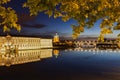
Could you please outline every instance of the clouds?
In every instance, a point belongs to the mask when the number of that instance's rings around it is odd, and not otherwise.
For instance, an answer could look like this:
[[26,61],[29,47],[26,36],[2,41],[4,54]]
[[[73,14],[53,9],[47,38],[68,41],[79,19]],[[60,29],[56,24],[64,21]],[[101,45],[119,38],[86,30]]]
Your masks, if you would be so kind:
[[36,18],[36,16],[31,16],[27,13],[18,13],[18,23],[23,23],[30,22],[34,22],[34,21]]
[[32,28],[37,28],[38,29],[46,27],[46,25],[42,24],[35,23],[33,24],[21,23],[22,28],[23,27]]
[[27,28],[35,28],[40,29],[46,27],[46,25],[44,24],[34,22],[36,21],[36,17],[38,16],[31,16],[27,13],[21,13],[23,14],[18,14],[18,22],[22,27],[22,28],[26,27]]
[[[0,35],[3,35],[7,33],[15,35],[20,35],[18,34],[22,35],[21,34],[26,34],[30,35],[34,33],[35,35],[37,31],[37,33],[41,31],[38,31],[45,27],[47,26],[47,25],[37,22],[36,21],[36,17],[38,16],[31,16],[27,13],[18,13],[18,24],[22,25],[21,26],[21,30],[20,33],[15,29],[13,27],[10,32],[3,32],[3,26],[0,26]],[[0,20],[1,20],[1,19],[0,18]]]

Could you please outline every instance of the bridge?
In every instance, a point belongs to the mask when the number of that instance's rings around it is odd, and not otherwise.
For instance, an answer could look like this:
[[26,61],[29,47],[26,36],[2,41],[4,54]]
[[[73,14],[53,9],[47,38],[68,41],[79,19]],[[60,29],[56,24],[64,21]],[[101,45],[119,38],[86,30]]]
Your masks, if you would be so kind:
[[82,40],[77,40],[72,42],[74,43],[76,47],[83,48],[98,48],[102,47],[107,48],[120,48],[119,45],[120,45],[120,41],[116,41],[115,39],[107,39],[103,42],[98,42],[97,39],[80,39]]
[[75,47],[88,48],[95,48],[97,43],[98,43],[96,39],[83,39],[75,41],[74,40],[74,44],[77,46]]

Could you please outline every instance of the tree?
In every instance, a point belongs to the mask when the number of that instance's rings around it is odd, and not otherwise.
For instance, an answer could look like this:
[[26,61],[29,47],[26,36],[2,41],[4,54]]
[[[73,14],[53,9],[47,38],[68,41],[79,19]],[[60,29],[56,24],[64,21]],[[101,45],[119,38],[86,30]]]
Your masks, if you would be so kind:
[[102,28],[102,29],[99,36],[98,37],[98,41],[100,42],[104,42],[104,36],[108,34],[112,34],[113,32],[112,33],[111,29],[106,28]]
[[[105,29],[103,28],[107,29],[112,32],[114,30],[119,30],[120,28],[120,0],[28,0],[24,5],[24,7],[28,7],[30,11],[31,15],[35,15],[39,13],[40,12],[44,12],[44,13],[49,15],[49,17],[54,16],[54,18],[61,17],[64,22],[68,21],[69,19],[73,19],[77,21],[78,23],[78,25],[74,25],[72,26],[73,30],[73,37],[76,38],[82,32],[84,32],[84,28],[86,27],[89,28],[93,27],[96,21],[102,19],[100,26],[101,30],[101,31]],[[102,35],[104,35],[104,33],[99,34]],[[116,26],[115,24],[116,22]]]
[[14,10],[10,7],[7,7],[7,8],[2,5],[5,4],[11,0],[0,0],[0,20],[1,18],[0,26],[3,26],[4,32],[6,31],[10,31],[11,28],[16,28],[19,32],[21,29],[19,24],[17,24],[18,19],[17,16],[17,15]]
[[119,35],[118,33],[117,38],[117,39],[115,40],[120,41],[120,33]]
[[[93,27],[97,20],[102,20],[100,24],[101,31],[105,29],[107,29],[112,32],[114,30],[119,30],[120,28],[120,0],[26,0],[28,1],[24,3],[23,7],[25,7],[29,8],[30,12],[30,15],[36,15],[40,12],[43,12],[49,16],[49,17],[54,16],[54,18],[62,17],[60,18],[65,22],[69,20],[69,19],[73,19],[77,21],[78,23],[78,25],[72,25],[73,31],[73,38],[74,38],[78,37],[81,32],[84,32],[84,29],[85,27],[89,29],[89,28]],[[10,0],[6,0],[7,3]],[[104,35],[104,33],[99,34],[102,35]],[[5,0],[0,0],[3,1]]]

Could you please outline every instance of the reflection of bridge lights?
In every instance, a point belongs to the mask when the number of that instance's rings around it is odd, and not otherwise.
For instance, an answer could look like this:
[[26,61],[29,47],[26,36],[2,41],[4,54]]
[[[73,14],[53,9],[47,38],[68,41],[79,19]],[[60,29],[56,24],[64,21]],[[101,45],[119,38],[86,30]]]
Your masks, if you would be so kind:
[[92,51],[95,52],[95,50]]
[[99,51],[100,50],[95,51],[98,53]]
[[91,52],[91,50],[87,50],[90,52]]
[[94,51],[93,54],[96,54]]
[[[115,53],[120,52],[120,50],[117,49],[117,50],[108,49],[106,50],[95,49],[91,49],[79,48],[75,48],[74,51],[85,52],[95,52],[93,53],[98,54],[109,53],[107,52],[111,53],[109,52],[114,52]],[[70,49],[70,51],[71,51],[71,50]],[[72,51],[73,51],[73,50],[72,49]]]
[[64,51],[67,52],[67,50]]
[[106,50],[105,52],[107,53],[109,51]]
[[87,50],[83,50],[86,52],[87,52]]
[[69,49],[69,51],[74,51],[71,49]]
[[115,50],[114,52],[116,52]]
[[80,50],[83,51],[83,50],[84,49]]
[[108,51],[111,52],[112,52],[112,50]]

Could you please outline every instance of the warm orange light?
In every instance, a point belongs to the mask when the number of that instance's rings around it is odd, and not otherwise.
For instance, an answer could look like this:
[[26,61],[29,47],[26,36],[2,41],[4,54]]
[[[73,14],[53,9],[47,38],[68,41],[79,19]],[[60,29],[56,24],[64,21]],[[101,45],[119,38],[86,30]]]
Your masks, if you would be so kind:
[[53,39],[53,42],[59,42],[59,36],[56,32],[56,34]]
[[53,50],[53,52],[56,57],[57,58],[59,54],[59,50]]

